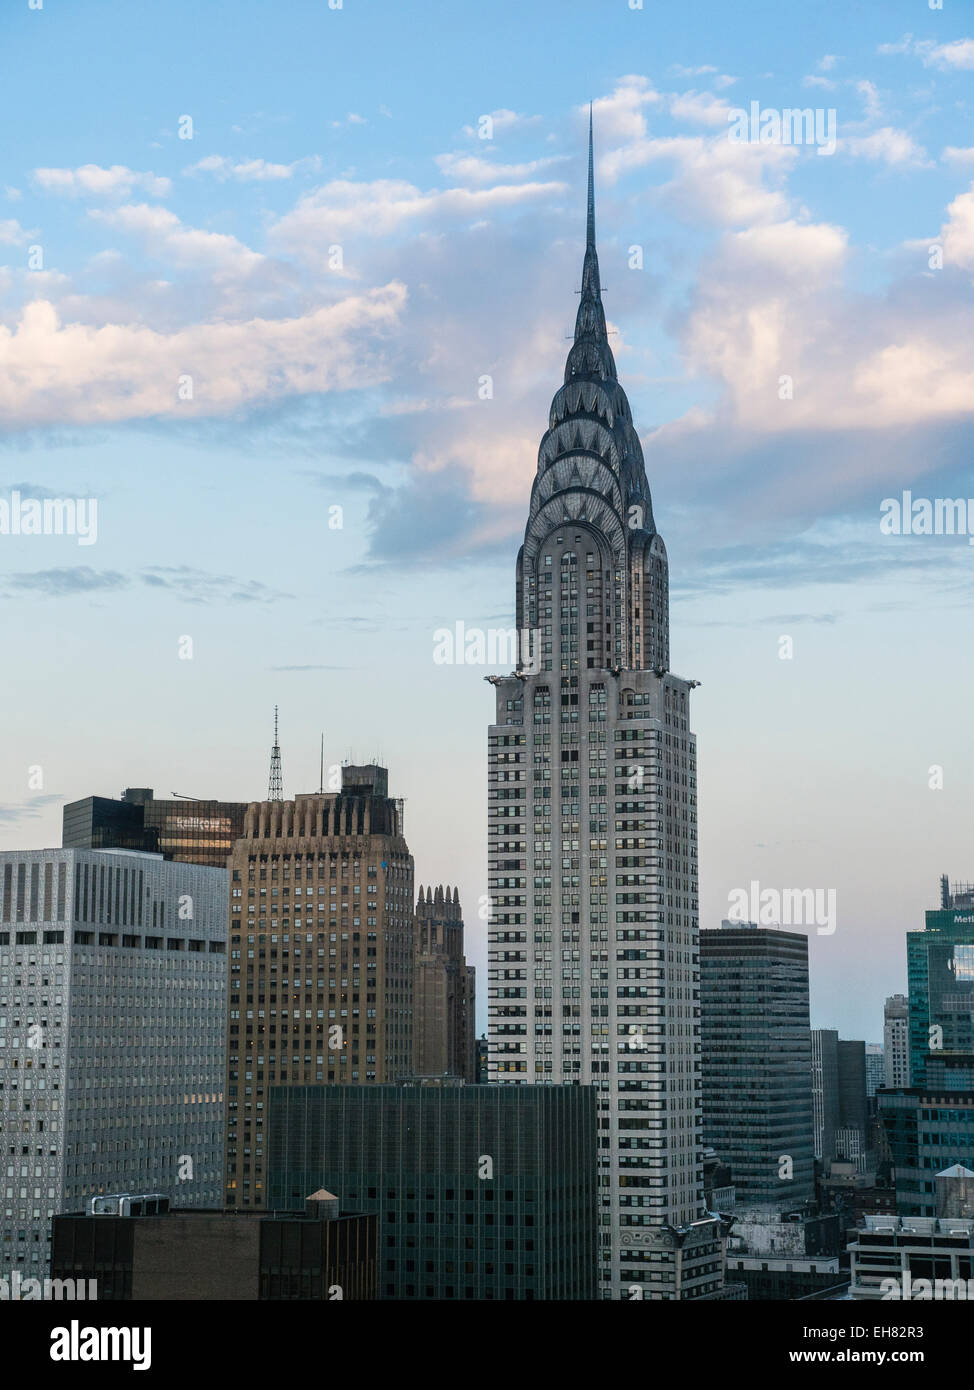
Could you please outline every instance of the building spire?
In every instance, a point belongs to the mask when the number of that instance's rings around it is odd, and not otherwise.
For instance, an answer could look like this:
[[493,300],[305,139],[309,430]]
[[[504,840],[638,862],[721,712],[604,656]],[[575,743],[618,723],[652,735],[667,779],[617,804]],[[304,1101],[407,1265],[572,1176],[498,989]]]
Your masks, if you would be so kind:
[[274,740],[271,753],[268,792],[268,801],[275,802],[283,802],[283,792],[281,754],[278,737],[278,708],[275,704],[274,717]]
[[593,105],[590,101],[589,149],[588,154],[588,184],[587,207],[587,232],[586,249],[595,252],[595,213],[594,190],[594,154],[593,131]]

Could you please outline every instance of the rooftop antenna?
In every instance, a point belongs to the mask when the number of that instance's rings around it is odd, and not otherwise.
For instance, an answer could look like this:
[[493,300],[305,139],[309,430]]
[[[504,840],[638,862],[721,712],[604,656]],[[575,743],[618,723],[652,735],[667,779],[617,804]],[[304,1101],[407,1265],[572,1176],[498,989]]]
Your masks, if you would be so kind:
[[324,790],[323,781],[324,753],[324,735],[322,730],[321,736],[320,765],[319,794],[323,794]]
[[275,704],[274,715],[274,741],[271,753],[268,789],[268,801],[275,802],[283,802],[283,793],[281,755],[278,737],[278,706]]

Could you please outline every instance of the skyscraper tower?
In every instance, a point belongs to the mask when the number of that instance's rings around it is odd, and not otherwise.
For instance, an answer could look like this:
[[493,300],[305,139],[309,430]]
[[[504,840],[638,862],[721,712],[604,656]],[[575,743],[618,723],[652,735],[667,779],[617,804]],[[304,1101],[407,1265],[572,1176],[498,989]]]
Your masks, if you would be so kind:
[[701,1132],[695,740],[688,725],[691,682],[669,672],[668,583],[666,549],[655,525],[641,448],[608,342],[595,238],[593,146],[590,118],[586,249],[574,338],[541,444],[523,545],[517,559],[517,627],[534,633],[532,660],[508,676],[494,676],[497,721],[489,730],[489,880],[491,904],[489,971],[489,1079],[503,1084],[590,1083],[598,1092],[601,1295],[609,1299],[721,1297],[723,1265],[720,1226],[704,1207]]
[[278,708],[275,704],[274,719],[274,741],[271,753],[267,801],[278,802],[283,801],[283,790],[281,756],[278,734]]

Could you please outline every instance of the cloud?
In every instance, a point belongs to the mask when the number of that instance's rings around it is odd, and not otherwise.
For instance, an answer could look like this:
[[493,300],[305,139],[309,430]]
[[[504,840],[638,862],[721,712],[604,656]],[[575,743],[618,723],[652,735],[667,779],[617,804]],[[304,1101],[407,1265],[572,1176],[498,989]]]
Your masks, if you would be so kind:
[[170,590],[187,602],[203,604],[218,602],[270,604],[294,596],[271,588],[255,580],[240,580],[231,576],[212,574],[185,565],[175,567],[151,566],[141,570],[142,583],[152,588]]
[[974,39],[963,38],[940,44],[933,40],[915,40],[912,34],[906,34],[900,41],[879,45],[878,52],[885,55],[908,54],[920,57],[925,67],[932,67],[945,71],[974,69]]
[[499,184],[485,189],[455,188],[424,193],[411,183],[395,180],[378,180],[368,184],[336,179],[302,198],[270,231],[273,240],[296,253],[324,256],[330,243],[352,236],[372,238],[390,235],[411,224],[480,219],[495,211],[545,199],[564,190],[562,183]]
[[782,189],[768,185],[781,182],[787,170],[798,159],[798,147],[779,144],[762,145],[731,141],[725,136],[712,138],[684,136],[637,140],[607,153],[600,162],[600,171],[610,184],[631,171],[654,161],[673,161],[677,167],[677,175],[660,190],[661,201],[678,219],[715,225],[743,225],[778,222],[788,216],[792,201]]
[[16,824],[23,820],[39,818],[45,808],[53,804],[60,804],[63,798],[60,794],[49,793],[34,797],[27,801],[15,803],[0,804],[0,823],[11,825]]
[[[386,379],[382,343],[397,329],[406,299],[405,287],[393,283],[290,318],[195,324],[167,335],[138,324],[105,323],[98,327],[60,323],[54,304],[41,300],[27,304],[15,329],[0,325],[0,409],[8,428],[60,423],[93,424],[165,416],[221,415],[245,405],[264,403],[292,394],[359,389]],[[179,399],[180,378],[192,377],[192,399]]]
[[9,575],[2,581],[6,586],[8,595],[32,593],[44,597],[58,597],[109,590],[119,590],[128,586],[130,580],[124,575],[115,571],[97,571],[85,565]]
[[683,94],[671,96],[669,106],[670,114],[674,120],[690,122],[691,124],[722,128],[726,130],[728,113],[731,109],[728,103],[708,92],[702,93],[690,91]]
[[974,147],[965,147],[947,146],[941,154],[941,160],[946,163],[963,166],[974,165]]
[[[517,129],[521,129],[539,124],[541,120],[541,116],[528,116],[503,108],[485,114],[492,124],[493,134],[497,135]],[[480,122],[484,120],[484,115],[478,119],[478,126],[465,125],[462,132],[469,137],[481,138],[481,127]]]
[[32,180],[46,192],[73,197],[128,197],[137,188],[153,197],[167,197],[172,191],[171,179],[148,172],[139,172],[117,164],[107,169],[92,163],[75,168],[38,168],[33,171]]
[[0,244],[15,245],[25,245],[35,233],[28,231],[22,227],[16,219],[0,219]]
[[66,597],[102,592],[113,592],[129,589],[135,579],[153,589],[170,591],[182,600],[193,603],[211,603],[215,602],[268,604],[294,596],[273,589],[256,580],[243,580],[227,575],[212,574],[187,566],[146,566],[134,576],[111,570],[99,571],[86,566],[71,566],[31,572],[8,574],[3,580],[8,596]]
[[175,214],[164,208],[140,204],[122,206],[113,210],[90,210],[89,216],[102,224],[141,238],[151,253],[173,266],[205,269],[212,273],[238,275],[249,273],[262,263],[263,257],[245,246],[233,236],[185,226]]
[[887,126],[864,136],[849,137],[839,141],[839,149],[853,157],[871,159],[893,166],[908,165],[922,167],[930,167],[926,151],[913,140],[906,132]]
[[281,181],[292,178],[296,172],[315,172],[320,169],[320,158],[316,156],[306,157],[288,164],[270,163],[262,159],[235,161],[227,156],[209,155],[187,167],[183,172],[190,176],[202,173],[211,174],[220,181],[255,182]]
[[462,183],[482,185],[501,182],[510,182],[533,178],[552,166],[567,161],[568,156],[552,156],[517,164],[499,164],[482,157],[460,153],[447,153],[436,156],[435,163],[445,177],[457,180]]
[[[662,108],[666,100],[662,94],[654,89],[646,77],[638,75],[629,75],[620,79],[611,95],[594,99],[593,114],[598,134],[600,146],[619,141],[634,142],[644,140],[648,133],[645,110],[650,107]],[[578,108],[586,114],[588,108]]]

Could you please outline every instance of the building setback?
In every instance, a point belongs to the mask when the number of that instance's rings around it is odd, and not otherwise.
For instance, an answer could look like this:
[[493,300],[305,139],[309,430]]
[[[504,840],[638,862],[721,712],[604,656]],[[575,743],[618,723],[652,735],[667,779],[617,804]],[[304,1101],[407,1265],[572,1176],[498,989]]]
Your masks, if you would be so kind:
[[475,970],[466,964],[464,953],[464,929],[458,890],[440,887],[420,889],[415,912],[414,1036],[415,1047],[414,1070],[420,1076],[450,1075],[474,1083],[477,1079],[475,1019]]
[[50,1216],[93,1195],[127,1187],[175,1195],[184,1206],[215,1206],[221,1199],[227,896],[227,872],[139,853],[53,849],[0,854],[0,1138],[5,1156],[6,1180],[0,1230],[0,1275],[17,1268],[33,1276],[48,1269]]
[[713,1297],[720,1291],[722,1262],[720,1225],[704,1211],[700,1121],[696,749],[689,723],[690,681],[670,673],[667,550],[656,528],[641,447],[608,341],[595,240],[593,156],[590,132],[587,236],[574,338],[541,444],[525,535],[516,566],[517,629],[525,638],[517,673],[493,677],[497,710],[488,737],[489,886],[491,902],[488,996],[491,1081],[518,1087],[573,1082],[596,1087],[599,1127],[600,1291],[605,1298],[628,1298],[635,1278],[648,1269],[647,1298]]
[[272,1087],[270,1102],[269,1200],[276,1209],[299,1208],[304,1193],[320,1183],[336,1194],[343,1208],[379,1214],[378,1298],[402,1300],[592,1300],[596,1295],[595,1104],[591,1087],[517,1088],[418,1083],[401,1086]]
[[53,1218],[52,1273],[56,1279],[94,1280],[99,1301],[357,1301],[375,1298],[377,1218],[373,1215],[340,1215],[329,1193],[315,1193],[303,1212],[281,1213],[164,1210],[152,1215],[67,1213]]
[[813,1123],[809,1017],[808,943],[805,934],[727,921],[719,928],[700,932],[700,987],[704,1139],[730,1167],[739,1207],[764,1206],[780,1209],[796,1206],[814,1197]]
[[231,858],[230,961],[227,1031],[227,1129],[225,1171],[227,1206],[236,1208],[265,1207],[265,1119],[270,1085],[349,1082],[357,1084],[397,1080],[413,1071],[413,861],[402,833],[402,803],[389,797],[386,768],[344,766],[341,792],[250,804]]

